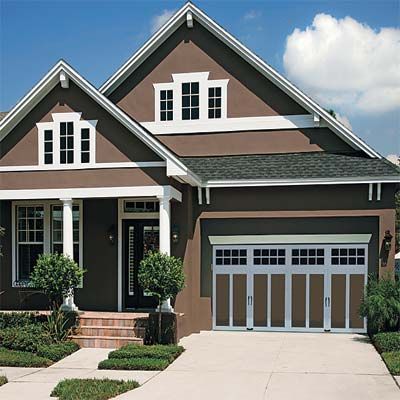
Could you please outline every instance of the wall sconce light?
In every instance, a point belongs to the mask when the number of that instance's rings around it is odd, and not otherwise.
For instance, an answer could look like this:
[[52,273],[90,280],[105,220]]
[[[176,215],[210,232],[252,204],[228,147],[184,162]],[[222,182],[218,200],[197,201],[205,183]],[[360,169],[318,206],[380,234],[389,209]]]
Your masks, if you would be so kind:
[[392,244],[391,243],[393,236],[390,232],[390,230],[386,230],[385,232],[384,239],[384,249],[386,252],[390,252]]
[[115,226],[113,225],[108,229],[107,234],[107,238],[111,245],[114,245],[115,243]]
[[178,226],[174,225],[172,228],[172,232],[171,239],[172,237],[172,242],[175,244],[179,242],[179,230]]

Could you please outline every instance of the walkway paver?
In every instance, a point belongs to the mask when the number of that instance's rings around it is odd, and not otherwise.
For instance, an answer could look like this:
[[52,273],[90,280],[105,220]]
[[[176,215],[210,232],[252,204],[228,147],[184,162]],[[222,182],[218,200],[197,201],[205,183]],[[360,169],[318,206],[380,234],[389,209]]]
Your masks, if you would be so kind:
[[55,399],[50,397],[50,393],[59,381],[69,378],[106,378],[128,380],[137,380],[141,385],[159,373],[150,371],[117,371],[97,370],[97,366],[100,361],[106,359],[111,349],[94,349],[86,348],[81,349],[62,360],[47,368],[26,368],[0,367],[0,374],[7,376],[9,383],[0,387],[0,399],[9,400],[20,400],[24,398],[31,400],[44,400]]
[[362,335],[260,332],[203,332],[183,339],[182,344],[187,350],[168,368],[153,378],[142,387],[118,396],[118,400],[184,400],[188,399],[195,400],[240,400],[322,400],[400,400],[400,391],[381,359],[371,344]]

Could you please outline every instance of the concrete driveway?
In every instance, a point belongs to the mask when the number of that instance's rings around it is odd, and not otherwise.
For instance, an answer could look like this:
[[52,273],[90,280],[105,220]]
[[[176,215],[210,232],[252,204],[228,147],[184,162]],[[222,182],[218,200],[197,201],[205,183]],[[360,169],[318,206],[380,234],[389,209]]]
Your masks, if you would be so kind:
[[380,357],[363,335],[337,334],[228,332],[203,332],[183,339],[182,344],[188,350],[166,370],[155,376],[138,389],[121,395],[118,399],[169,400],[233,400],[237,399],[256,400],[310,400],[314,399],[323,400],[400,400],[400,391],[394,380],[390,375]]

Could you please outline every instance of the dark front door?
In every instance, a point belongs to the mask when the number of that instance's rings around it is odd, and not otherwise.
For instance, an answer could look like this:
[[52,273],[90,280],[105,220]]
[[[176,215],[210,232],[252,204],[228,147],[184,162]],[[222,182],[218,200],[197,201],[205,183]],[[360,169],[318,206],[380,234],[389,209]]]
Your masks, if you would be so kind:
[[138,282],[138,271],[140,262],[148,251],[159,249],[159,220],[124,220],[123,225],[123,249],[124,305],[125,308],[154,308],[158,305],[155,298],[147,294],[143,291]]

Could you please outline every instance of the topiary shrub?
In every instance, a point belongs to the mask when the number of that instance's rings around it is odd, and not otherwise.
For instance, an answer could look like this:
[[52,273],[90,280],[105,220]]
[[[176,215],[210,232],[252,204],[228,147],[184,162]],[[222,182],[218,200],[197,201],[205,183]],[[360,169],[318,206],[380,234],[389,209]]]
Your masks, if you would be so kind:
[[399,351],[400,353],[400,332],[383,332],[377,334],[373,336],[373,341],[376,347],[380,353],[384,352],[388,352]]
[[138,358],[122,359],[118,359],[114,358],[101,361],[98,366],[98,369],[119,370],[164,370],[170,363],[170,361],[165,359],[151,358]]
[[0,329],[12,327],[18,327],[35,324],[39,324],[46,320],[46,316],[28,312],[4,312],[0,314]]
[[184,287],[185,277],[183,270],[183,263],[181,259],[158,252],[149,252],[144,259],[140,262],[140,266],[138,274],[139,283],[142,287],[145,290],[158,299],[158,328],[158,343],[161,343],[162,336],[161,332],[162,318],[162,311],[161,306],[167,299],[175,297]]
[[400,312],[400,281],[392,279],[392,277],[390,276],[381,277],[378,281],[376,277],[370,276],[367,286],[366,293],[360,307],[360,316],[368,318],[368,327],[371,332],[378,332],[393,331],[398,329]]
[[66,341],[66,342],[47,345],[38,346],[37,355],[44,358],[51,360],[55,362],[60,360],[76,351],[80,348],[78,344],[74,342],[70,341]]
[[54,308],[60,308],[64,298],[68,296],[80,283],[83,277],[85,271],[81,269],[75,261],[68,256],[56,253],[54,254],[40,254],[30,278],[30,287],[41,290],[46,294]]

